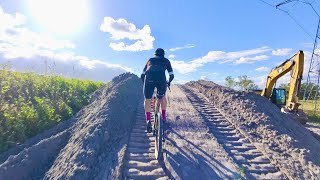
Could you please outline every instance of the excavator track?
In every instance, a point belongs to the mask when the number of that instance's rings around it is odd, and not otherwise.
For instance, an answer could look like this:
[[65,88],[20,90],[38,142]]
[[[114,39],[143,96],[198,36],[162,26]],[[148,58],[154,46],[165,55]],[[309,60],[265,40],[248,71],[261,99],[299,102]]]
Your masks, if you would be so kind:
[[285,175],[278,168],[274,166],[266,156],[261,152],[242,134],[220,113],[218,109],[204,98],[197,93],[184,86],[183,85],[182,91],[183,89],[192,104],[204,119],[206,124],[209,128],[211,133],[216,137],[219,144],[221,144],[226,151],[241,168],[239,171],[243,173],[250,179],[287,179]]
[[144,111],[142,102],[137,109],[136,117],[136,121],[131,132],[129,140],[127,152],[126,156],[127,161],[126,164],[125,175],[126,179],[170,179],[166,175],[165,171],[163,167],[155,158],[154,152],[155,150],[154,138],[152,133],[146,133],[146,125]]

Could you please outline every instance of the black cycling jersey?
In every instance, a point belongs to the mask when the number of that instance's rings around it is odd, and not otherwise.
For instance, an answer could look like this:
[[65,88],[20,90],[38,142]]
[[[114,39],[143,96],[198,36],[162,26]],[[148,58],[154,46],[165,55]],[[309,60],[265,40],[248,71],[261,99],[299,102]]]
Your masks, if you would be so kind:
[[142,79],[143,77],[144,85],[144,89],[143,87],[144,94],[146,99],[150,99],[152,96],[155,86],[157,89],[157,94],[158,98],[160,98],[164,96],[166,91],[167,85],[165,73],[166,69],[167,70],[170,76],[169,82],[171,82],[172,81],[174,76],[173,73],[172,67],[170,62],[167,58],[161,57],[155,56],[157,57],[150,58],[147,62],[143,70]]
[[170,76],[173,72],[172,67],[170,62],[167,58],[161,57],[155,56],[157,57],[150,58],[147,62],[143,70],[144,74],[149,75],[147,74],[158,73],[163,73],[164,77],[165,75],[165,70],[167,70]]

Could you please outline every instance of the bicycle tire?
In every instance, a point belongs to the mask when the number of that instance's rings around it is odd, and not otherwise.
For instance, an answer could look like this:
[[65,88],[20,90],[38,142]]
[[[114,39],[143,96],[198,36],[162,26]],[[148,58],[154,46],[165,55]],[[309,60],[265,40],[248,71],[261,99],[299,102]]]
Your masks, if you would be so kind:
[[157,127],[156,131],[155,142],[155,156],[157,160],[162,160],[163,156],[162,149],[162,141],[163,135],[162,130],[163,132],[163,126],[161,116],[159,112],[156,114],[155,115],[155,122]]

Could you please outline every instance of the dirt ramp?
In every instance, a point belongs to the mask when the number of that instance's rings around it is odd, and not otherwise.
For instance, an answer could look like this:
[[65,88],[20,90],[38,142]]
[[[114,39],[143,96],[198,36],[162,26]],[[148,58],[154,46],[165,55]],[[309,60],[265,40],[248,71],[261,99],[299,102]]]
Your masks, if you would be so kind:
[[142,98],[142,84],[140,79],[136,76],[127,72],[115,78],[107,85],[93,94],[94,98],[90,104],[82,109],[73,119],[72,123],[68,123],[57,132],[57,128],[53,128],[54,133],[46,132],[47,134],[42,136],[40,135],[30,143],[24,146],[26,148],[18,153],[12,150],[16,155],[9,157],[5,162],[0,165],[0,179],[98,179],[107,178],[112,179],[122,177],[120,172],[123,165],[123,158],[128,136],[128,132],[131,127],[131,121],[134,120],[135,110],[138,103]]
[[246,135],[249,140],[253,142],[258,149],[264,152],[271,162],[279,168],[291,179],[320,179],[320,142],[314,138],[310,132],[304,127],[286,115],[281,113],[279,109],[265,98],[253,93],[238,92],[218,85],[212,82],[200,80],[200,81],[187,83],[188,86],[195,89],[211,101],[217,108],[221,109],[223,114],[242,132]]

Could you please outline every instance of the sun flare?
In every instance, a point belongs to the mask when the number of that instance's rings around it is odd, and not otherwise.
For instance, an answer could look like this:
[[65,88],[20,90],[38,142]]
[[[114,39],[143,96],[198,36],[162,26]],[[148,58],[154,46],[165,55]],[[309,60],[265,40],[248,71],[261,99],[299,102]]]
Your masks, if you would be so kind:
[[36,24],[40,26],[40,28],[47,32],[55,33],[60,34],[72,34],[77,32],[81,30],[87,20],[88,16],[88,7],[87,0],[28,0],[28,6],[29,10]]

